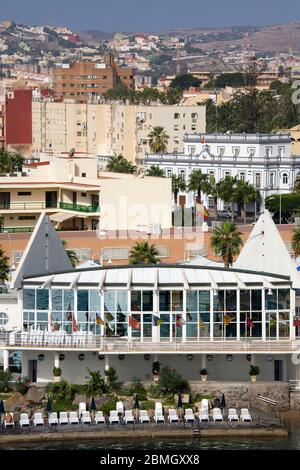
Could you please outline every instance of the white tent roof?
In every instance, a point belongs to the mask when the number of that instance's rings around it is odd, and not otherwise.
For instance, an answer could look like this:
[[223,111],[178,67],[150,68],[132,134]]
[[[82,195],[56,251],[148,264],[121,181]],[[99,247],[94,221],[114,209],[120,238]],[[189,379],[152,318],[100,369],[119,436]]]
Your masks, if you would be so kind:
[[235,268],[240,269],[253,270],[289,276],[293,283],[293,288],[300,289],[300,275],[297,271],[295,262],[292,259],[284,243],[268,210],[265,211],[259,218],[242,250],[234,265]]
[[95,267],[99,267],[101,265],[93,260],[88,260],[84,262],[78,265],[77,265],[75,269],[83,269]]
[[211,267],[209,266],[220,267],[224,267],[224,263],[210,260],[207,258],[201,255],[200,255],[196,257],[191,261],[186,264],[188,264],[200,266],[206,266]]
[[40,273],[48,273],[57,271],[70,270],[72,266],[60,239],[49,218],[44,211],[40,217],[33,232],[21,259],[14,276],[12,283],[12,288],[17,288],[21,287],[23,278],[36,275]]

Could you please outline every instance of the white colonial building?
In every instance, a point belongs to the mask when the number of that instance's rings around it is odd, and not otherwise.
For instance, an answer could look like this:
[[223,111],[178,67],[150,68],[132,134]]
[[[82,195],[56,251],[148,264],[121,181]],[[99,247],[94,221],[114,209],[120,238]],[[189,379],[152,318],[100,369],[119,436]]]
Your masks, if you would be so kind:
[[[148,154],[145,158],[145,170],[154,164],[164,170],[166,177],[171,177],[172,174],[179,175],[188,183],[190,175],[194,170],[201,169],[202,172],[213,176],[217,182],[228,176],[235,176],[252,184],[260,191],[262,201],[268,196],[275,193],[285,193],[291,191],[295,179],[300,169],[300,156],[291,156],[291,138],[289,134],[235,134],[230,133],[226,134],[185,134],[184,139],[184,152],[175,154],[164,154],[160,155]],[[186,196],[186,207],[194,206],[194,193],[179,193]],[[213,198],[204,196],[203,200],[209,209],[214,207]],[[223,203],[219,201],[219,209],[223,208]]]
[[[176,368],[187,380],[200,381],[199,369],[207,367],[211,380],[248,380],[249,361],[261,368],[260,379],[266,381],[300,380],[299,350],[300,344],[300,329],[294,321],[299,302],[300,276],[268,212],[264,212],[255,226],[233,269],[229,270],[219,266],[179,265],[97,267],[72,269],[57,235],[46,215],[41,216],[16,272],[13,283],[16,301],[6,312],[14,320],[5,322],[0,336],[1,366],[30,377],[33,382],[47,382],[52,380],[52,367],[61,367],[63,378],[74,383],[86,382],[87,368],[103,372],[109,366],[115,367],[121,380],[131,380],[134,376],[144,380],[152,380],[152,363],[156,361]],[[0,295],[1,308],[10,300]]]

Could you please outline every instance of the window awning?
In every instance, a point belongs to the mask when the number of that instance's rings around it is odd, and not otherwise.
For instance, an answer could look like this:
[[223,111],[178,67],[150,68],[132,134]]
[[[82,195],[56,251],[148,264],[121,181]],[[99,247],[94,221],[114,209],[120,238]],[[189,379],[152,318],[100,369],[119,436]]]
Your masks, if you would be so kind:
[[64,213],[60,212],[62,213],[56,213],[49,216],[51,221],[59,222],[63,222],[63,221],[72,219],[77,217],[77,215],[66,213]]

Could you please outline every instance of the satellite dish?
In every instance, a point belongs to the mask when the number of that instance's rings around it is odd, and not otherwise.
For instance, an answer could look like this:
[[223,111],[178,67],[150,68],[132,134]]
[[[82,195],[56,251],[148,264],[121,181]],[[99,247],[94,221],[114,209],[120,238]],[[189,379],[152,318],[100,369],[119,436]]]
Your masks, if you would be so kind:
[[74,157],[75,153],[75,148],[71,148],[68,154],[68,155],[70,158]]

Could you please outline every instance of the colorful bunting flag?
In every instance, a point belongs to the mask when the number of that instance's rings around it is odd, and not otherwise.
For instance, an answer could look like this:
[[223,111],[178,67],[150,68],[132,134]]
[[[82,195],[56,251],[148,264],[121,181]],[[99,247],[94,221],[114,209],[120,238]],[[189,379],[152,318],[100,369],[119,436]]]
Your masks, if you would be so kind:
[[159,326],[165,322],[157,316],[153,314],[153,326]]
[[246,320],[246,324],[248,328],[252,328],[254,327],[253,320],[251,318],[247,318]]
[[141,325],[140,326],[140,322],[139,322],[134,318],[130,315],[129,314],[128,321],[129,319],[129,324],[132,328],[136,329],[140,329]]
[[195,202],[196,202],[196,214],[204,219],[204,221],[207,221],[209,216],[209,213],[205,206],[201,203],[200,199],[197,195]]
[[225,315],[224,318],[224,325],[226,326],[231,325],[229,324],[233,321],[233,317],[229,316],[230,315]]
[[114,316],[108,311],[105,311],[105,317],[108,322],[112,322],[110,321],[114,320]]
[[77,332],[78,330],[78,325],[75,318],[74,314],[72,314],[72,318],[73,316],[72,320],[73,332]]
[[181,327],[186,323],[185,321],[182,317],[182,316],[177,314],[176,317],[176,328],[180,328]]
[[300,327],[300,318],[298,317],[293,317],[293,326],[296,327]]
[[100,314],[96,312],[96,324],[99,325],[103,325],[103,326],[105,325],[105,321],[101,318]]

